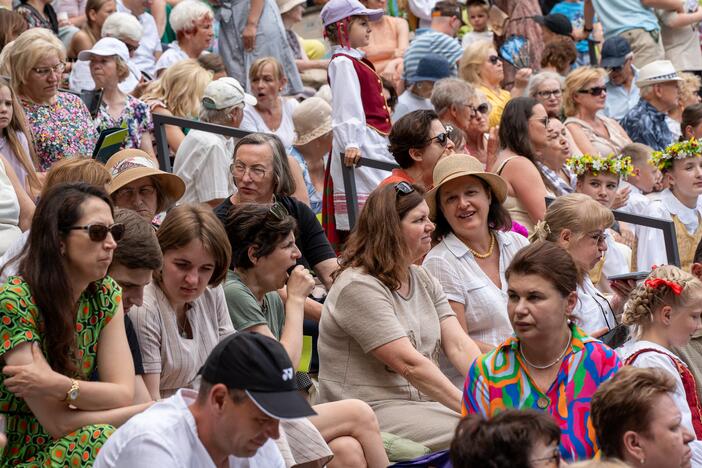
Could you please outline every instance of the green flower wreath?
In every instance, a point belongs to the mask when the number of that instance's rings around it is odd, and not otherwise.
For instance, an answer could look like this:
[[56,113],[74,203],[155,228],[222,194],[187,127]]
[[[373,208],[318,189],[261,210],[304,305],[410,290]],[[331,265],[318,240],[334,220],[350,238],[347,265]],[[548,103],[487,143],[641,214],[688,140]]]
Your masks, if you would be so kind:
[[668,146],[665,150],[653,152],[652,157],[649,163],[653,165],[662,171],[672,168],[673,160],[684,159],[694,157],[702,157],[702,146],[694,137],[689,140],[675,143]]

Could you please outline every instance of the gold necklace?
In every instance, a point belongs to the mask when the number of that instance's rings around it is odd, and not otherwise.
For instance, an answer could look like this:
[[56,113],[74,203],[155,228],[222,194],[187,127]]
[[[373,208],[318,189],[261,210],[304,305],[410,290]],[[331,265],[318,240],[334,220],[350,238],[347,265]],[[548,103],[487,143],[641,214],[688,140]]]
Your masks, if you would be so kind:
[[487,258],[491,256],[493,252],[495,243],[495,234],[491,232],[491,240],[490,245],[488,250],[485,254],[481,254],[478,252],[474,250],[466,243],[466,246],[468,249],[476,258],[483,259]]

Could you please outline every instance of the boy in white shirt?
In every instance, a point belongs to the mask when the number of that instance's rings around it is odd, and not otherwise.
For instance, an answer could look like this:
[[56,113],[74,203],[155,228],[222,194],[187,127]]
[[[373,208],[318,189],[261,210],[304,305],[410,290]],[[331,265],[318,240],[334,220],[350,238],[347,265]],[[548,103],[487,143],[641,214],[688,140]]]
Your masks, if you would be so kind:
[[489,6],[487,2],[483,0],[469,0],[467,4],[468,20],[473,30],[465,34],[462,39],[462,46],[464,49],[474,42],[483,41],[493,41],[493,32],[489,30],[488,26]]

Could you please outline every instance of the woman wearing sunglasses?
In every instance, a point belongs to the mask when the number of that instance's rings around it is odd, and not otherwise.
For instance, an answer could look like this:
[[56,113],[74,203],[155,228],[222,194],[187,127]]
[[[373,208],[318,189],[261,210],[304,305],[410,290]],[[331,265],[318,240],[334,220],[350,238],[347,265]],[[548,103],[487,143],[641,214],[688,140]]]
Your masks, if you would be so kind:
[[516,72],[514,84],[511,92],[500,87],[504,77],[503,63],[496,51],[492,42],[486,41],[478,41],[467,47],[459,63],[459,77],[471,84],[485,95],[492,108],[489,118],[489,128],[499,125],[503,111],[507,103],[511,98],[524,95],[531,73],[531,69],[527,68],[520,69]]
[[447,449],[460,416],[460,391],[438,368],[438,358],[442,350],[461,375],[466,375],[469,366],[481,352],[462,329],[453,312],[439,283],[422,267],[414,264],[430,250],[434,225],[429,219],[429,208],[418,185],[401,182],[381,186],[371,193],[342,254],[341,269],[326,299],[320,323],[319,354],[320,358],[319,389],[320,401],[325,402],[354,398],[366,401],[376,414],[381,430],[412,440],[434,450]]
[[[510,231],[512,224],[509,214],[502,205],[507,195],[507,185],[501,177],[492,173],[485,172],[480,162],[471,156],[458,154],[441,160],[434,171],[434,188],[426,194],[431,219],[437,223],[433,236],[439,242],[425,257],[423,265],[440,283],[462,328],[484,352],[491,350],[510,336],[512,331],[507,312],[507,283],[504,276],[505,271],[515,254],[529,243],[524,236]],[[441,369],[454,383],[457,387],[462,388],[465,376],[456,373],[445,359],[440,359]]]
[[586,154],[598,154],[605,156],[613,153],[618,155],[624,146],[632,142],[624,129],[613,119],[603,116],[600,111],[604,109],[607,95],[605,84],[606,70],[587,66],[579,68],[570,73],[565,80],[565,88],[563,98],[564,113],[567,118],[565,122],[566,126],[571,133],[579,149]]
[[[37,207],[28,241],[23,250],[17,276],[11,276],[0,288],[0,331],[3,337],[3,373],[0,377],[0,404],[7,419],[8,444],[5,454],[13,463],[64,466],[77,462],[82,466],[91,466],[99,449],[114,428],[147,406],[130,406],[134,398],[134,371],[125,330],[120,287],[106,275],[116,244],[124,232],[124,225],[114,223],[112,202],[103,189],[83,183],[57,185],[43,194]],[[88,381],[97,367],[101,381]]]

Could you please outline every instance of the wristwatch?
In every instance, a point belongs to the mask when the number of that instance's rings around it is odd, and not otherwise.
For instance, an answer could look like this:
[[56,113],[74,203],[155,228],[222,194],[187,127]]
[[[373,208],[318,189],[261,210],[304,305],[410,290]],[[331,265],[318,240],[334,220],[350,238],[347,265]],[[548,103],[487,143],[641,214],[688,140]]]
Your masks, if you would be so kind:
[[65,402],[70,403],[71,403],[76,401],[78,397],[80,392],[79,383],[75,379],[71,379],[71,385],[70,389],[66,392],[66,395]]

